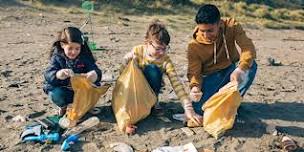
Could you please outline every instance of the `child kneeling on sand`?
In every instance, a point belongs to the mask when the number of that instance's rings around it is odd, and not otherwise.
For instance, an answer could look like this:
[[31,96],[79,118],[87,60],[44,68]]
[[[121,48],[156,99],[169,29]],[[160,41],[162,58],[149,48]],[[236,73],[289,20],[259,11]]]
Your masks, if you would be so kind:
[[[145,37],[144,44],[136,46],[132,49],[132,51],[125,55],[124,59],[127,64],[133,58],[137,64],[142,71],[145,77],[157,97],[159,95],[162,84],[162,77],[164,73],[167,75],[175,92],[179,98],[183,103],[184,108],[187,119],[191,120],[199,124],[202,118],[198,115],[196,115],[192,107],[192,104],[181,82],[179,81],[173,64],[167,53],[169,49],[170,36],[165,26],[157,20],[152,21],[148,27]],[[135,126],[130,126],[125,131],[131,133],[135,131]],[[162,110],[159,104],[156,104],[154,108],[155,113]]]
[[43,89],[46,94],[50,97],[51,101],[59,107],[58,115],[63,116],[66,111],[67,105],[73,102],[74,92],[71,87],[70,78],[74,73],[78,73],[85,76],[89,80],[98,86],[101,79],[102,74],[100,70],[95,63],[95,60],[89,47],[87,43],[84,39],[82,32],[78,28],[74,27],[67,27],[58,33],[58,38],[53,44],[50,53],[50,63],[44,73],[45,80]]

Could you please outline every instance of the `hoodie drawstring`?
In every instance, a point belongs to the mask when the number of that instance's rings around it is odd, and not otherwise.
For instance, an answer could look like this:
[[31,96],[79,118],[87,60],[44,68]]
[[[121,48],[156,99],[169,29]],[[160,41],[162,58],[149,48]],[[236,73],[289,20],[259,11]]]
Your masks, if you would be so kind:
[[214,42],[214,64],[216,64],[217,60],[217,59],[216,56],[217,58],[216,51],[217,53],[216,48],[216,42]]
[[[223,33],[223,41],[225,49],[227,59],[230,59],[230,55],[229,54],[227,45],[225,36]],[[216,44],[216,40],[214,43],[214,64],[218,63],[217,62],[217,57]]]
[[225,48],[227,59],[230,59],[230,55],[229,54],[227,45],[225,35],[223,33],[223,40]]

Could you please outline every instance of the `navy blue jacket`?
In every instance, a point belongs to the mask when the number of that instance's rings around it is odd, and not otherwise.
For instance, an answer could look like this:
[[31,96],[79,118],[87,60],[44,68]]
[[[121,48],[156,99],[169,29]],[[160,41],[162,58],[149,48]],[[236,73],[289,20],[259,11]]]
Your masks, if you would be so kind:
[[72,60],[69,59],[62,54],[59,53],[55,50],[52,57],[51,56],[50,64],[44,73],[44,77],[45,79],[43,88],[44,92],[48,94],[48,92],[52,90],[56,87],[71,87],[70,81],[70,77],[64,80],[57,79],[56,76],[57,71],[61,70],[62,69],[71,69],[75,73],[86,73],[93,70],[97,73],[97,79],[95,83],[97,85],[98,85],[101,79],[102,73],[95,63],[94,59],[90,57],[86,57],[81,55],[79,55],[76,59]]

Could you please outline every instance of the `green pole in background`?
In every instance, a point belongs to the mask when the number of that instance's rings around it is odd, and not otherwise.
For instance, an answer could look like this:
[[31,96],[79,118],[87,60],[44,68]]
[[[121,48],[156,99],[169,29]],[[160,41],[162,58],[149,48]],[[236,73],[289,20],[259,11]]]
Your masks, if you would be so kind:
[[[90,24],[90,32],[86,34],[85,33],[85,38],[87,41],[88,45],[92,51],[93,51],[97,49],[96,44],[95,40],[94,42],[93,30],[93,26],[91,18],[91,14],[94,10],[94,2],[92,1],[83,1],[83,3],[81,5],[82,9],[86,12],[86,20],[83,25],[82,25],[80,29],[82,30],[87,24]],[[89,40],[89,36],[90,34],[90,38]]]

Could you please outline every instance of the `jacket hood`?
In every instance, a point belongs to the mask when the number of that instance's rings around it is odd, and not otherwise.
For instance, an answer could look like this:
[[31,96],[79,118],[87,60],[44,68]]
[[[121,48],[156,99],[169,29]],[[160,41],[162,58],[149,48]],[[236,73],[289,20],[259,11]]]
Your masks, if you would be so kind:
[[195,27],[193,34],[193,38],[195,41],[196,42],[202,44],[212,44],[214,45],[213,52],[213,63],[216,64],[217,62],[217,44],[220,39],[221,36],[223,41],[224,41],[224,45],[227,59],[231,59],[230,58],[226,42],[226,40],[224,32],[225,25],[222,19],[219,24],[219,31],[218,33],[215,41],[211,41],[203,37],[203,35],[201,31],[200,33],[198,26]]

